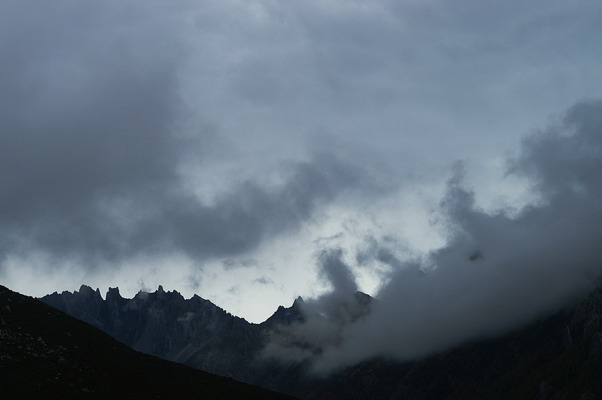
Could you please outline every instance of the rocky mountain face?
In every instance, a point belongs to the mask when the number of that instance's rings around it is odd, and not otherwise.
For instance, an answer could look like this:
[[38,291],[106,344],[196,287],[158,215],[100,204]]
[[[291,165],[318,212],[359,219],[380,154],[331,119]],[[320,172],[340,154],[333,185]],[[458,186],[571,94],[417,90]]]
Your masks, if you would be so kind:
[[165,292],[161,286],[155,293],[140,292],[132,299],[123,298],[117,288],[110,289],[104,301],[99,293],[86,286],[81,286],[80,291],[57,293],[44,297],[42,301],[90,324],[102,330],[121,342],[139,351],[189,365],[202,370],[249,381],[249,370],[245,368],[246,360],[253,360],[253,354],[260,350],[259,332],[254,326],[243,319],[231,315],[209,301],[196,296],[186,300],[177,292]]
[[[144,354],[133,350],[93,327],[37,300],[11,291],[0,285],[0,391],[2,398],[9,399],[233,399],[285,399],[289,397]],[[82,299],[87,299],[87,306],[99,306],[95,299],[94,294],[84,290]]]
[[[139,293],[132,299],[122,299],[117,289],[110,289],[104,301],[99,292],[83,285],[78,292],[55,293],[43,298],[44,302],[88,322],[135,349],[195,367],[308,399],[531,399],[536,400],[553,399],[602,400],[602,292],[598,290],[576,306],[498,338],[471,342],[441,354],[405,363],[382,359],[369,360],[324,378],[319,378],[310,374],[311,355],[321,352],[319,343],[304,342],[295,332],[308,317],[312,318],[300,297],[290,308],[281,307],[263,324],[251,324],[196,296],[186,301],[178,292],[164,292],[162,288],[153,293]],[[347,323],[368,313],[373,302],[367,295],[356,293],[351,301],[331,316],[338,323]],[[284,348],[293,348],[306,356],[286,363],[265,357],[266,348],[273,345],[275,331]]]
[[263,324],[252,324],[228,313],[209,301],[196,296],[186,299],[176,291],[165,292],[161,286],[154,293],[140,292],[132,299],[123,298],[116,287],[108,290],[105,301],[98,290],[82,285],[78,291],[72,292],[54,293],[41,299],[45,303],[89,323],[136,350],[220,375],[278,390],[285,381],[288,388],[292,382],[305,374],[306,366],[298,364],[286,366],[262,356],[262,351],[272,329],[303,320],[301,309],[304,300],[299,297],[290,308],[281,307]]

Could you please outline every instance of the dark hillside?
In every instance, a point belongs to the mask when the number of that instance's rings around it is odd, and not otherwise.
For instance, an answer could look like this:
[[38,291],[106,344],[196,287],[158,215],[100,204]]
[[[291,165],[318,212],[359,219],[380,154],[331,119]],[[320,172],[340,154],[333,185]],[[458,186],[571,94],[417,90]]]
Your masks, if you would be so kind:
[[3,398],[18,399],[187,399],[285,399],[289,397],[154,357],[137,352],[118,342],[99,330],[79,320],[69,316],[33,298],[21,295],[0,285],[0,386]]

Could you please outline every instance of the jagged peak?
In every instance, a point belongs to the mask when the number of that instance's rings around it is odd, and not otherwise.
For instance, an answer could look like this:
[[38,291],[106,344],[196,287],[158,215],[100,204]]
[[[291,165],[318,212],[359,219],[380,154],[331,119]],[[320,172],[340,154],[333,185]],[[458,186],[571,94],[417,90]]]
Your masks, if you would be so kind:
[[164,292],[166,291],[160,292],[157,293],[162,293],[167,296],[170,300],[177,299],[182,300],[186,300],[182,294],[175,290],[171,290],[171,291]]
[[95,290],[91,287],[87,285],[82,284],[79,289],[79,291],[74,291],[73,294],[83,296],[87,298],[94,298],[94,299],[102,301],[102,297],[98,288]]
[[217,307],[219,307],[209,300],[199,296],[197,294],[193,294],[193,296],[189,299],[191,300],[205,304],[210,304],[215,306]]
[[94,293],[94,289],[91,289],[93,288],[87,285],[83,284],[82,284],[79,289],[78,293],[83,294]]
[[122,296],[119,287],[109,287],[104,297],[98,288],[94,290],[90,286],[83,284],[78,290],[70,291],[63,291],[61,292],[55,291],[42,297],[58,296],[62,297],[69,296],[79,296],[83,295],[84,298],[90,294],[102,301],[129,300],[134,300],[143,301],[155,298],[158,293],[162,299],[163,298],[173,300],[174,298],[201,303],[207,305],[213,306],[225,313],[226,311],[209,300],[194,294],[189,298],[184,297],[181,293],[176,290],[166,291],[162,285],[159,285],[155,292],[148,292],[142,289],[131,298]]
[[354,297],[358,300],[363,303],[369,303],[373,301],[374,299],[373,297],[365,293],[360,291],[356,291],[354,294]]
[[119,291],[119,288],[117,287],[113,288],[109,287],[106,296],[106,300],[108,301],[112,299],[122,299],[122,297]]
[[261,324],[269,324],[286,322],[288,323],[296,321],[302,321],[304,318],[304,313],[303,306],[305,306],[305,302],[301,296],[298,296],[294,301],[290,308],[285,307],[280,305],[274,313],[265,321]]
[[149,296],[150,293],[142,290],[139,290],[139,292],[135,294],[133,299],[142,300],[147,300]]

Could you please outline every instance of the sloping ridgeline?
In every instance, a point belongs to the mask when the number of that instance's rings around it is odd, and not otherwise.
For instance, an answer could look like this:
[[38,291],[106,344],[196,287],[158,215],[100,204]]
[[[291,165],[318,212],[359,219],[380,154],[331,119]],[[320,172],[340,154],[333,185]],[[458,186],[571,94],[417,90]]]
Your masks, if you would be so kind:
[[234,399],[286,399],[290,397],[181,365],[137,352],[118,342],[99,330],[35,299],[11,291],[0,285],[0,391],[2,398],[11,399]]

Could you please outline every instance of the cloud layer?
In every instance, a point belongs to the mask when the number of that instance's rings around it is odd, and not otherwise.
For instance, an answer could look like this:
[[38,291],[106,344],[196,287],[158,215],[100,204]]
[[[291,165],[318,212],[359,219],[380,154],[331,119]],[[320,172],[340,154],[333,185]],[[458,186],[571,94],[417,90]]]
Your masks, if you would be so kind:
[[[11,9],[23,20],[6,22],[5,28],[16,40],[2,42],[5,56],[0,72],[6,79],[0,100],[0,221],[0,257],[27,254],[36,250],[60,259],[76,259],[84,267],[123,261],[141,254],[182,252],[197,260],[241,255],[274,235],[296,229],[311,218],[316,208],[333,200],[344,190],[361,184],[363,171],[327,149],[302,156],[307,160],[289,160],[278,173],[279,183],[273,184],[250,178],[228,185],[209,202],[196,196],[194,183],[186,179],[186,166],[212,157],[212,130],[202,125],[194,134],[185,129],[184,119],[188,111],[179,94],[179,60],[173,56],[185,57],[177,34],[166,32],[173,24],[145,24],[150,15],[122,17],[118,14],[137,10],[111,3],[105,9],[68,1],[62,5],[44,5],[47,14],[24,4]],[[159,12],[154,2],[145,12]]]
[[[504,213],[488,214],[475,205],[474,196],[463,184],[461,167],[448,183],[447,193],[441,204],[446,216],[445,224],[449,239],[446,246],[412,262],[398,260],[385,246],[372,252],[374,257],[391,268],[390,280],[377,295],[378,299],[369,315],[345,326],[337,325],[339,340],[325,345],[321,354],[314,358],[316,371],[324,372],[377,356],[391,357],[403,360],[424,356],[468,340],[502,333],[557,310],[590,290],[599,282],[602,271],[602,249],[598,243],[602,233],[602,204],[599,200],[602,193],[602,101],[582,102],[568,110],[562,122],[529,137],[524,141],[519,155],[509,162],[509,173],[523,175],[529,179],[540,197],[540,204],[527,206],[515,217]],[[345,265],[340,252],[330,252],[321,262],[333,286],[333,292],[317,299],[318,310],[332,306],[332,300],[338,298],[339,304],[350,299],[349,265]],[[312,333],[312,318],[304,328]]]

